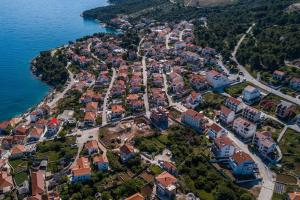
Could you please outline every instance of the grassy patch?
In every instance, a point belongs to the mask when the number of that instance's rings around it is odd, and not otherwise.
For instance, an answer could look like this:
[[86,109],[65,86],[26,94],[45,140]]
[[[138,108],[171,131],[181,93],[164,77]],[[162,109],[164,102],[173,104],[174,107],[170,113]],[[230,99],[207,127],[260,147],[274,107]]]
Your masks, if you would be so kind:
[[234,97],[239,97],[242,93],[245,87],[246,87],[250,84],[247,82],[241,82],[243,83],[239,83],[226,88],[225,87],[225,92]]
[[21,172],[13,174],[14,179],[17,185],[21,185],[24,181],[28,180],[28,174],[25,172]]
[[159,166],[155,165],[151,165],[149,168],[154,175],[160,175],[158,174],[162,173],[162,170]]
[[276,178],[276,181],[283,183],[290,184],[295,184],[293,185],[297,184],[297,178],[293,176],[284,174],[278,174]]
[[147,152],[147,153],[156,155],[162,152],[165,148],[166,146],[161,142],[160,142],[159,138],[151,136],[149,137],[140,137],[135,139],[135,146],[141,151]]
[[[37,150],[34,156],[41,159],[46,158],[48,158],[48,170],[52,172],[56,172],[58,171],[71,162],[77,153],[77,148],[78,147],[74,146],[76,138],[74,137],[65,137],[67,138],[62,138],[54,140],[44,142],[37,145]],[[65,163],[63,164],[60,163]]]
[[287,129],[287,130],[279,145],[281,150],[283,154],[282,165],[283,165],[283,169],[284,171],[288,171],[294,173],[296,173],[298,176],[300,173],[300,134],[291,129]]

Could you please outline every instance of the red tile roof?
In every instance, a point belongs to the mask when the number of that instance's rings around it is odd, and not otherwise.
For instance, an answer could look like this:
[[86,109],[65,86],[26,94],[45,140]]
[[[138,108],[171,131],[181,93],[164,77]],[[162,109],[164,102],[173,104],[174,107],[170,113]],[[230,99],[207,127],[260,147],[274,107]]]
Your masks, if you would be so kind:
[[243,151],[238,151],[234,153],[232,157],[235,162],[239,165],[246,161],[253,161],[254,163],[253,159],[248,155],[250,154],[248,154]]
[[13,155],[17,154],[21,154],[25,152],[26,150],[25,151],[25,146],[23,145],[17,144],[19,145],[15,145],[11,150],[11,154]]
[[38,194],[42,194],[45,190],[45,186],[44,183],[45,179],[45,175],[40,171],[36,171],[38,172],[32,172],[31,174],[32,190],[32,194],[33,196]]
[[288,193],[289,199],[292,200],[300,200],[300,192],[291,192],[293,193]]
[[6,171],[2,171],[0,174],[0,187],[1,189],[7,187],[13,186],[14,185],[13,182],[12,176],[9,175]]
[[162,173],[155,178],[158,183],[165,187],[168,187],[175,184],[177,181],[177,179],[172,175],[167,172],[164,172]]
[[84,146],[85,149],[94,149],[92,148],[97,149],[98,147],[98,142],[95,140],[90,140],[92,141],[88,141]]
[[221,106],[221,111],[220,109],[221,113],[222,113],[226,116],[227,116],[232,112],[234,112],[232,110],[222,105]]
[[77,160],[74,166],[73,165],[71,170],[73,175],[76,176],[80,176],[88,174],[92,173],[91,172],[90,163],[88,159],[84,157],[82,157],[78,159]]
[[210,126],[210,128],[211,130],[217,133],[221,131],[222,129],[218,124],[214,123]]
[[183,114],[188,115],[194,118],[199,120],[203,120],[205,118],[203,114],[195,111],[196,110],[189,109]]
[[124,145],[120,147],[120,151],[126,154],[134,153],[134,147],[128,144],[124,144]]
[[220,148],[222,148],[228,145],[229,145],[233,146],[233,142],[230,138],[225,135],[222,135],[218,137],[214,140],[215,145],[219,147]]
[[106,156],[104,155],[97,155],[93,157],[93,162],[94,164],[99,163],[108,163],[108,160]]
[[137,193],[125,199],[126,200],[144,200],[145,198],[139,193]]

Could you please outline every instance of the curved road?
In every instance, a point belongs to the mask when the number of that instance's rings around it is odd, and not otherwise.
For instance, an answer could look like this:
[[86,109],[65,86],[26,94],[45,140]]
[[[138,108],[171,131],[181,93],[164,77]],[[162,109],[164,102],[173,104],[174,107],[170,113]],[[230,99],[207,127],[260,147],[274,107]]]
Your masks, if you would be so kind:
[[294,103],[298,105],[300,105],[300,99],[297,99],[288,95],[286,95],[282,93],[281,92],[263,84],[255,79],[245,68],[245,67],[240,64],[237,60],[236,55],[239,48],[241,44],[245,38],[247,34],[251,32],[251,31],[255,25],[255,23],[253,23],[246,32],[240,39],[235,47],[233,52],[232,53],[232,59],[237,65],[240,71],[244,73],[244,76],[240,78],[243,78],[257,86],[267,91],[284,99]]

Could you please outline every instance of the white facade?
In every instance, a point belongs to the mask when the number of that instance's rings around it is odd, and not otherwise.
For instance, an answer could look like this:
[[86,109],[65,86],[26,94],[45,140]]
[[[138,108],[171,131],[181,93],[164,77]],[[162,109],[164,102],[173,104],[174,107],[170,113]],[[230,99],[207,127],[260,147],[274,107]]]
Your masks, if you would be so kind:
[[235,119],[233,123],[233,128],[235,132],[239,134],[242,138],[247,139],[253,137],[256,132],[256,124],[253,123],[243,118],[239,117],[240,118]]
[[206,77],[207,81],[209,84],[210,85],[214,88],[218,88],[223,87],[229,84],[230,84],[230,82],[228,78],[222,74],[217,72],[213,70],[208,72]]

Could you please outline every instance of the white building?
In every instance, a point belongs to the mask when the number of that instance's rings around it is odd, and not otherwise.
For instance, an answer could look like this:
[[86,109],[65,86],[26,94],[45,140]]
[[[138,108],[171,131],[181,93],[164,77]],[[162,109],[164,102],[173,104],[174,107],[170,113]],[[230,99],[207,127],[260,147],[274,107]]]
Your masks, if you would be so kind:
[[248,106],[244,109],[243,108],[242,116],[247,119],[253,122],[260,122],[261,118],[261,112],[258,110],[252,107]]
[[229,108],[235,112],[238,112],[242,110],[243,109],[243,105],[242,102],[237,99],[233,97],[228,97],[225,102],[225,105]]
[[226,134],[226,132],[222,127],[221,128],[218,124],[214,123],[208,128],[208,134],[209,138],[214,139],[217,137],[221,136],[222,134]]
[[222,105],[221,106],[220,113],[219,117],[220,121],[226,124],[228,124],[232,123],[235,117],[235,115],[234,111]]
[[187,97],[186,102],[187,107],[193,109],[197,107],[201,102],[202,101],[202,97],[201,94],[193,91],[194,92],[190,92],[192,93]]
[[206,127],[206,123],[207,121],[202,113],[199,113],[191,109],[189,109],[184,113],[182,114],[181,121],[186,124],[201,131],[204,131]]
[[213,148],[212,148],[214,153],[216,157],[221,158],[226,158],[230,157],[234,154],[235,150],[235,147],[232,140],[225,135],[218,136],[220,137],[215,138]]
[[252,104],[259,101],[261,97],[261,95],[260,90],[252,86],[249,85],[245,88],[244,89],[242,94],[243,98],[243,101],[247,103],[248,104]]
[[210,85],[214,88],[220,88],[225,86],[229,84],[230,84],[230,82],[228,78],[224,75],[214,70],[210,70],[212,71],[207,72],[206,78],[209,85]]
[[257,173],[257,166],[256,164],[250,156],[246,153],[242,151],[236,151],[230,159],[229,164],[234,174],[239,175],[253,175],[256,171]]
[[267,131],[263,131],[261,132],[256,132],[255,136],[254,141],[253,141],[258,150],[263,156],[268,157],[269,154],[274,152],[276,148],[276,144],[272,137],[272,133]]
[[242,138],[247,139],[253,137],[256,132],[256,124],[253,123],[244,118],[240,117],[236,119],[235,119],[233,123],[233,128],[236,133],[239,134]]

